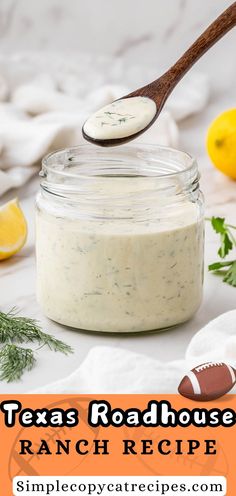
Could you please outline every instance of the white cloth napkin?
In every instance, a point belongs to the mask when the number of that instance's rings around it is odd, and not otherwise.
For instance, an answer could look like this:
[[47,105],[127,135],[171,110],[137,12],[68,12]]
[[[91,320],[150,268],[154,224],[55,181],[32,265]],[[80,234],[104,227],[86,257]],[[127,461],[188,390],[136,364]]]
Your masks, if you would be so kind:
[[151,394],[159,394],[176,393],[180,382],[188,370],[207,361],[226,362],[236,368],[236,309],[223,314],[210,322],[199,331],[192,339],[187,349],[184,359],[165,363],[143,355],[134,353],[127,350],[101,346],[92,348],[83,362],[71,375],[54,383],[41,388],[33,392],[39,394],[76,394],[80,393],[99,394],[128,394],[142,393]]
[[[108,85],[102,84],[99,75],[99,68],[97,76],[98,88],[89,92],[89,85],[86,92],[81,80],[84,76],[77,74],[68,74],[65,69],[60,71],[60,76],[45,73],[32,76],[33,68],[25,67],[12,61],[14,68],[0,66],[0,196],[10,189],[22,186],[38,169],[39,162],[45,154],[54,149],[76,145],[84,142],[81,131],[82,124],[89,115],[100,107],[128,93],[132,88],[114,83]],[[144,136],[139,137],[139,141],[175,147],[178,146],[178,127],[177,122],[194,113],[201,111],[207,103],[209,92],[209,83],[204,75],[192,72],[177,87],[157,121]],[[122,80],[122,76],[117,69],[116,80]]]

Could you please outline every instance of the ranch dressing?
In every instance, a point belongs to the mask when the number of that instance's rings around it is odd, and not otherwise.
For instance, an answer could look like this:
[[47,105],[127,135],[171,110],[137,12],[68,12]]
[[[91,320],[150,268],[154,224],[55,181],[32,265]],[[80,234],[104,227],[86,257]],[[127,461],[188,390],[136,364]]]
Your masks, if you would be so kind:
[[95,140],[105,140],[123,138],[137,133],[147,127],[151,122],[155,116],[156,112],[156,105],[154,101],[147,97],[140,97],[125,98],[116,101],[104,107],[88,118],[83,127],[85,134]]
[[[120,206],[113,212],[110,206],[104,206],[103,213],[98,219],[87,218],[64,204],[65,211],[60,213],[56,205],[50,205],[38,198],[37,219],[37,261],[38,299],[46,315],[57,322],[70,326],[90,330],[116,332],[133,332],[165,328],[185,321],[191,317],[200,305],[202,293],[203,251],[203,221],[198,216],[194,203],[183,200],[179,205],[169,206],[161,198],[151,201],[145,212],[139,216],[135,212],[137,206],[132,199],[132,195],[147,188],[146,179],[139,179],[138,187],[133,188],[133,179],[127,178],[108,179],[105,188],[102,179],[96,181],[90,194],[96,198],[100,194],[110,192],[117,198],[121,192],[128,198],[127,207]],[[148,178],[150,194],[155,190],[155,178]]]

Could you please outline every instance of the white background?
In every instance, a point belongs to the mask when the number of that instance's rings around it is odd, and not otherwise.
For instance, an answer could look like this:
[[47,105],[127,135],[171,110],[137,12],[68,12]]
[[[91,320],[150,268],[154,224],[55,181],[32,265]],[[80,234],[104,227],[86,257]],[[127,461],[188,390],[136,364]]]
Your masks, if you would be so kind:
[[[29,50],[38,50],[84,52],[114,55],[119,56],[131,63],[139,63],[147,66],[154,65],[157,69],[157,73],[164,68],[168,67],[217,15],[233,2],[226,0],[118,0],[67,0],[0,0],[0,51],[5,52],[11,52]],[[206,67],[217,79],[223,63],[226,77],[231,75],[233,54],[231,35],[227,35],[211,53],[199,63],[199,68]]]

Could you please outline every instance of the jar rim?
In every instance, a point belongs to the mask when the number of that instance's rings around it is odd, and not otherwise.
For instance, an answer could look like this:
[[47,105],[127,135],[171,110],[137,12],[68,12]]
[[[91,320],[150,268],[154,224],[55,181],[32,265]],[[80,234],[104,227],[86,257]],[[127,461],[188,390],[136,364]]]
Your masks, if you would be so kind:
[[[137,160],[144,165],[148,159],[151,160],[152,170],[150,175],[150,168],[145,168],[146,174],[139,174],[131,176],[136,179],[150,176],[158,178],[169,178],[187,174],[193,175],[193,180],[198,173],[197,161],[189,153],[170,147],[156,144],[138,143],[134,143],[117,147],[104,148],[89,144],[84,143],[79,145],[66,148],[61,148],[47,154],[42,160],[42,170],[39,175],[46,177],[48,173],[52,173],[59,177],[65,176],[71,178],[85,178],[97,176],[101,176],[101,174],[91,174],[80,169],[75,173],[70,166],[79,164],[74,161],[78,158],[83,160],[84,165],[92,163],[93,156],[97,162],[101,161],[103,163],[112,160],[112,163],[125,162],[128,157],[133,158],[133,160]],[[154,167],[161,163],[165,164],[168,169],[159,169]],[[102,174],[105,180],[107,174]],[[172,171],[167,167],[172,167]]]

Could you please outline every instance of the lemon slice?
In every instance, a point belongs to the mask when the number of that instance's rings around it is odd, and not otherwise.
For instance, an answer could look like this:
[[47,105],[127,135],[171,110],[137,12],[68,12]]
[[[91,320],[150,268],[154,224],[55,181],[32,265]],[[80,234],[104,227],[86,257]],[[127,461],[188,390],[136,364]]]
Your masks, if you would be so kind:
[[8,258],[19,251],[25,243],[27,238],[27,226],[25,218],[16,198],[0,207],[0,261]]
[[208,153],[214,165],[223,173],[231,178],[236,179],[236,108],[233,108],[222,113],[212,122],[208,130],[207,139],[207,147]]

